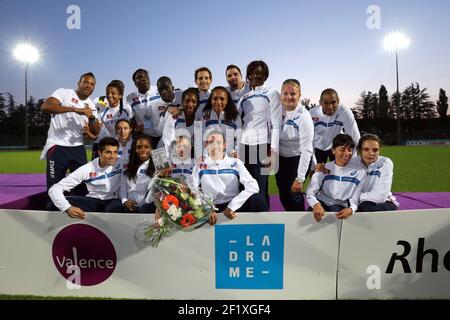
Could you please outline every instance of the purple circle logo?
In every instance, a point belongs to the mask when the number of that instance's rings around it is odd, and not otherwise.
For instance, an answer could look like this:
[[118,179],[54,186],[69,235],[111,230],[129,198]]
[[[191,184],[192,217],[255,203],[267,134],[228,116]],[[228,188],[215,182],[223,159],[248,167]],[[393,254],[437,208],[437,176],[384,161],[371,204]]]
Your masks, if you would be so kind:
[[91,286],[99,284],[103,282],[111,276],[115,269],[117,258],[114,246],[108,237],[100,230],[90,225],[84,224],[72,224],[62,229],[56,236],[53,242],[52,252],[54,263],[60,274],[70,282],[84,286]]

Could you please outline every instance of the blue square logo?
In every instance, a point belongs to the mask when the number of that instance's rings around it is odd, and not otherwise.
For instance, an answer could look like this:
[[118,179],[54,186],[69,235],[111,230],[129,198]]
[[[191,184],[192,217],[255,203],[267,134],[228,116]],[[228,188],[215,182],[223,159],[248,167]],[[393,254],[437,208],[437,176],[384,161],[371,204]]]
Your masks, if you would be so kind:
[[284,224],[245,224],[241,225],[215,225],[215,255],[216,289],[283,289],[284,236],[285,231]]

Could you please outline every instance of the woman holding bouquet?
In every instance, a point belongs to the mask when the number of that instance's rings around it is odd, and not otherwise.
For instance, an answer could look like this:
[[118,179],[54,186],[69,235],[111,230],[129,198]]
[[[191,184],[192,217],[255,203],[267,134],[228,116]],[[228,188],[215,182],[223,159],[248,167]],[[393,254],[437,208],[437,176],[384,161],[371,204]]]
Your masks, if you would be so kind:
[[[224,215],[230,219],[236,218],[236,211],[243,211],[260,212],[268,210],[266,203],[261,195],[258,194],[259,190],[258,183],[250,174],[241,160],[235,158],[231,158],[226,155],[226,145],[224,135],[221,131],[212,131],[207,135],[206,144],[208,155],[205,159],[194,167],[190,182],[193,187],[201,187],[205,193],[212,195],[214,204]],[[217,220],[216,214],[211,214],[210,224],[215,224]],[[244,185],[244,189],[240,192],[240,184]]]
[[154,173],[154,166],[151,157],[151,139],[149,135],[141,134],[136,136],[132,143],[129,163],[126,171],[122,178],[122,181],[120,189],[120,198],[125,212],[136,213],[150,213],[155,212],[155,207],[153,203],[146,203],[145,199]]

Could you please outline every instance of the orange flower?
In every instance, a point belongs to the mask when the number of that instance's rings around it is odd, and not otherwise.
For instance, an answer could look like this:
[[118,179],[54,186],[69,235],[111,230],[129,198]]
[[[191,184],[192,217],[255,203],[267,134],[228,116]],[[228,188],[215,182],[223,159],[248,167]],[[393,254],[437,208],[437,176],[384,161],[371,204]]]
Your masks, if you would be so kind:
[[170,206],[171,205],[175,205],[177,208],[179,205],[179,201],[175,196],[171,195],[167,195],[163,200],[162,202],[162,206],[163,210],[168,210]]
[[195,217],[192,214],[188,213],[188,214],[183,215],[182,220],[181,218],[180,224],[182,227],[186,227],[195,223],[196,221]]

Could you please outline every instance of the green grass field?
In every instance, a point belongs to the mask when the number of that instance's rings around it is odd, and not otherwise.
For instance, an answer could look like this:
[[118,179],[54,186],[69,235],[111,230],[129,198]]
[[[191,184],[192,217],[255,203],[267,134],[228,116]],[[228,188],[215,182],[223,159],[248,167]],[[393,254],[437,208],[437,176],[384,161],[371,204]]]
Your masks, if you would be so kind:
[[[382,148],[382,154],[392,159],[394,163],[394,175],[393,192],[427,192],[450,191],[450,147],[442,146],[416,146],[412,147],[402,146],[395,146],[389,147],[387,146]],[[0,154],[0,173],[45,173],[46,162],[39,159],[41,151],[2,151]],[[278,194],[274,176],[270,176],[269,190],[270,194]],[[88,151],[88,158],[89,160],[92,152]]]

